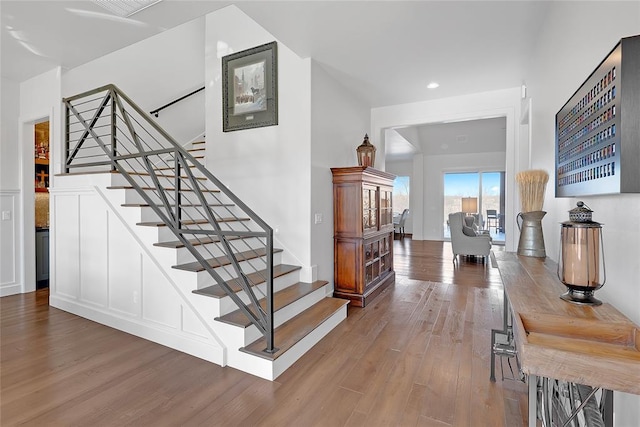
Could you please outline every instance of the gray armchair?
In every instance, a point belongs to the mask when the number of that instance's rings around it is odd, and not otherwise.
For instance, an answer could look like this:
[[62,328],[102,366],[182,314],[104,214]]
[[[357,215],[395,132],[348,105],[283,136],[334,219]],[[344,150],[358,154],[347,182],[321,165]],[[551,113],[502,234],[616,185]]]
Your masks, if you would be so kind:
[[405,222],[407,217],[409,213],[409,209],[404,209],[400,216],[396,218],[395,217],[393,221],[394,225],[394,233],[396,233],[396,229],[398,234],[399,234],[401,239],[403,239],[405,234]]
[[483,257],[483,263],[489,255],[491,248],[491,239],[489,235],[483,234],[476,234],[472,228],[467,226],[463,220],[464,216],[462,212],[449,214],[449,222],[452,248],[454,257],[452,261],[456,262],[457,255],[470,255]]

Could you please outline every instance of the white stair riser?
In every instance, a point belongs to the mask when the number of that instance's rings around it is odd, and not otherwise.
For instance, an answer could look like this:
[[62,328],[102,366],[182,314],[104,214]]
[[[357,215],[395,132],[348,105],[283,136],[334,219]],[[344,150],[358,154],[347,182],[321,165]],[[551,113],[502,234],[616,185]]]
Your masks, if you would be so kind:
[[[131,172],[128,176],[132,179],[139,185],[143,187],[155,187],[153,177],[144,171],[140,171],[138,172]],[[157,178],[160,186],[174,188],[175,184],[175,180],[174,171],[170,170],[163,170],[161,171],[156,171],[155,178]],[[111,181],[113,186],[129,185],[130,183],[126,176],[121,174],[113,173]],[[185,189],[194,187],[194,185],[184,170],[181,175],[180,186]],[[197,186],[201,188],[213,188],[208,180],[202,179],[197,179]],[[193,175],[197,178],[201,178],[194,172]]]
[[[277,292],[290,286],[300,281],[299,278],[299,270],[297,270],[273,279],[274,280],[274,292]],[[223,315],[235,311],[237,307],[231,298],[227,296],[220,299],[220,313]],[[266,293],[266,284],[262,283],[255,288],[254,292],[260,300]],[[242,290],[241,292],[236,293],[243,302],[248,302],[248,298]]]
[[[242,252],[251,249],[260,248],[258,239],[242,239],[242,243],[240,240],[235,240],[229,241],[233,249],[237,252]],[[222,254],[221,243],[210,243],[210,244],[194,246],[195,250],[204,257],[208,257],[215,256],[217,254]],[[187,247],[183,247],[181,248],[175,249],[175,263],[180,264],[195,261],[195,258]]]
[[[264,270],[266,265],[266,258],[263,257],[246,261],[241,261],[239,264],[243,271],[248,274],[254,271]],[[216,284],[213,279],[206,270],[193,273],[197,275],[198,290],[199,289]],[[225,265],[227,266],[216,267],[214,270],[223,280],[228,281],[237,276],[233,266],[231,265]],[[275,253],[273,256],[273,262],[275,266],[281,263],[281,253]]]
[[[157,237],[154,242],[168,242],[177,240],[176,236],[168,226],[144,226],[148,228],[155,229],[157,234]],[[238,224],[240,221],[234,221],[232,222],[220,222],[220,227],[223,231],[227,231],[231,230],[236,231],[247,231],[242,224]],[[198,224],[183,226],[183,230],[213,230],[213,226],[209,224]],[[195,234],[185,234],[185,238],[190,239],[194,238]],[[245,223],[249,223],[249,221],[242,221]],[[251,226],[255,229],[255,224]],[[136,220],[135,223],[140,222]]]
[[[183,220],[198,220],[208,218],[208,213],[206,209],[199,206],[195,206],[193,207],[182,207],[180,214]],[[210,208],[216,218],[230,217],[233,215],[240,217],[246,217],[233,207],[211,205]],[[156,213],[152,207],[144,206],[146,207],[130,207],[133,209],[139,209],[140,222],[152,221],[156,221],[160,219],[160,216]],[[163,213],[167,212],[163,205],[159,205],[159,207]],[[175,206],[171,206],[170,211],[173,215],[175,211]]]
[[[224,249],[221,243],[209,243],[211,244],[193,246],[193,249],[199,254],[206,259],[223,256],[225,253]],[[196,257],[192,254],[190,250],[185,247],[177,249],[165,248],[168,251],[173,251],[172,265],[176,265],[188,263],[196,261]],[[230,246],[234,253],[238,253],[247,251],[260,249],[243,244],[239,240],[237,245]]]
[[227,361],[228,365],[235,368],[259,377],[272,381],[274,380],[308,351],[340,323],[346,318],[347,310],[346,305],[338,310],[317,328],[301,340],[273,362],[256,356],[245,353],[230,347],[228,349]]
[[272,380],[274,380],[312,348],[316,344],[330,332],[347,317],[347,305],[344,305],[320,325],[273,362]]
[[[130,204],[144,204],[149,203],[134,189],[126,189],[125,203]],[[216,193],[208,192],[203,194],[207,203],[226,203],[221,193]],[[191,204],[199,204],[200,202],[199,198],[192,192],[182,192],[182,203]],[[144,192],[146,193],[153,203],[160,204],[164,203],[159,196],[148,190]],[[169,200],[170,204],[174,204],[174,196],[167,196]]]

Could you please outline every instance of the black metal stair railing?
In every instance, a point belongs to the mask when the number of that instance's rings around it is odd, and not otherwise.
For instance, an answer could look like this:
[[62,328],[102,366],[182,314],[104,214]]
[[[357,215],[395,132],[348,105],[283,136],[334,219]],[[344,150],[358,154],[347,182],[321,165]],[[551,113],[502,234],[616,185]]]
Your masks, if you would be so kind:
[[[266,352],[275,353],[273,314],[273,230],[209,171],[169,135],[115,85],[107,85],[65,99],[65,172],[111,171],[121,174],[129,186],[137,190],[140,196],[156,215],[159,223],[166,225],[183,245],[259,330],[267,341]],[[226,282],[232,278],[239,283],[245,295],[236,294]],[[259,298],[266,298],[266,308],[259,303]],[[265,289],[259,289],[263,280]]]
[[156,118],[159,117],[159,112],[171,106],[204,90],[205,88],[206,87],[202,86],[197,89],[172,101],[154,110],[149,112],[149,114],[153,114]]

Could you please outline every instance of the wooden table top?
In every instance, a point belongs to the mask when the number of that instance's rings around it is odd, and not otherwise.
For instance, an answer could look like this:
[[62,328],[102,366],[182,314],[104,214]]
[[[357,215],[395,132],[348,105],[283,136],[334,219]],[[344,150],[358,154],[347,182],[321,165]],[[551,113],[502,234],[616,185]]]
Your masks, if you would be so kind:
[[548,259],[520,256],[514,253],[496,252],[495,256],[513,316],[513,325],[517,348],[523,369],[525,373],[640,395],[640,328],[607,302],[599,306],[587,306],[570,303],[559,298],[567,289],[559,280],[556,273],[557,264]]

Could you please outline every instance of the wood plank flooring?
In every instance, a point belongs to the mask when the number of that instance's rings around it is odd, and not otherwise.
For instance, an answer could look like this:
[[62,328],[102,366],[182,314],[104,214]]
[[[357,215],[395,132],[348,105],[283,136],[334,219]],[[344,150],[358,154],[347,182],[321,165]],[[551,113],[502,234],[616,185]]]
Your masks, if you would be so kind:
[[273,383],[229,368],[224,368],[50,307],[47,290],[0,299],[1,319],[0,426],[42,426],[229,426],[233,425],[290,426],[525,426],[526,388],[521,382],[489,382],[490,329],[501,326],[502,287],[497,270],[468,258],[454,268],[449,243],[405,240],[394,242],[397,281],[363,309],[350,307],[348,318]]

